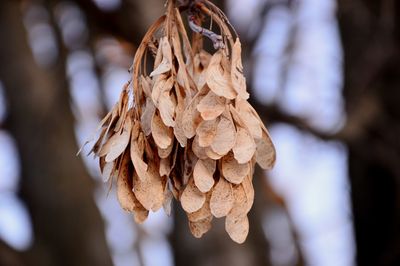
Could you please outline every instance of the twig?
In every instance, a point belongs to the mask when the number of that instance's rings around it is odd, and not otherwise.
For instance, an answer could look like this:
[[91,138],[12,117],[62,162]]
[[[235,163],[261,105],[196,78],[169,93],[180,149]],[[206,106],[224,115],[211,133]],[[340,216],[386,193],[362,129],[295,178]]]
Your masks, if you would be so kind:
[[215,33],[210,30],[204,28],[196,24],[196,16],[191,12],[189,12],[188,17],[189,25],[192,31],[193,31],[207,37],[208,38],[213,42],[213,45],[215,49],[221,49],[225,48],[225,44],[224,44],[222,36]]

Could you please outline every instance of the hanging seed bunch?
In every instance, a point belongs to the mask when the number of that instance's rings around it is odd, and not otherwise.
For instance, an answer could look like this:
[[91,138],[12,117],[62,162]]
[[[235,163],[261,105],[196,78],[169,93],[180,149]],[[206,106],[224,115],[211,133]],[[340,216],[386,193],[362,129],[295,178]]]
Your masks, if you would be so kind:
[[[241,57],[241,44],[224,14],[209,1],[190,1],[194,2],[177,8],[174,0],[167,3],[167,12],[149,29],[137,51],[132,68],[132,78],[122,90],[119,101],[101,122],[100,135],[92,150],[99,158],[101,171],[105,181],[116,178],[118,199],[123,209],[134,214],[136,222],[141,223],[145,221],[150,211],[156,211],[163,207],[169,216],[173,198],[180,202],[188,217],[190,230],[195,237],[200,237],[210,229],[213,218],[225,218],[225,228],[231,238],[238,243],[245,242],[249,229],[248,213],[253,205],[254,193],[252,179],[256,161],[263,169],[270,169],[275,161],[275,150],[268,132],[257,113],[249,103]],[[201,26],[206,19],[212,20],[218,34]],[[207,43],[213,43],[212,53],[208,52],[202,47]],[[181,14],[187,14],[189,27],[185,27]],[[191,41],[187,35],[192,35]]]

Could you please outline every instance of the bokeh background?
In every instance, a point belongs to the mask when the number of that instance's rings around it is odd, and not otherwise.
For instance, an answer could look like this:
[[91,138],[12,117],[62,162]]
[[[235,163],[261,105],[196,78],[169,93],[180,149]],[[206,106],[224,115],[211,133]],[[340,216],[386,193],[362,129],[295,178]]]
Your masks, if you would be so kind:
[[98,122],[116,101],[123,84],[130,78],[128,72],[135,50],[146,30],[164,11],[164,0],[0,0],[0,265],[9,266],[19,265],[62,266],[80,265],[151,266],[208,266],[219,265],[242,266],[272,265],[277,266],[304,265],[327,266],[376,265],[400,265],[400,2],[396,0],[244,0],[213,1],[225,11],[241,37],[244,50],[244,65],[252,102],[267,124],[277,148],[278,160],[274,170],[268,172],[256,171],[256,200],[250,216],[250,235],[244,245],[233,244],[225,232],[221,221],[214,222],[213,229],[199,241],[190,235],[186,219],[177,204],[172,217],[167,217],[162,211],[152,214],[145,224],[136,226],[131,215],[120,209],[113,189],[102,183],[97,164],[92,157],[75,156],[78,149],[95,131]]

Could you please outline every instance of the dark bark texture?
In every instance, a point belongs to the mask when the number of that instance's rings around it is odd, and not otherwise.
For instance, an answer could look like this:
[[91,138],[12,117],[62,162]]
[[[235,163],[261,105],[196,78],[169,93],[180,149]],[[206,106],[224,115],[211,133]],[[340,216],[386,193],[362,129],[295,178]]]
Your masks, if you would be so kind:
[[23,26],[19,1],[11,0],[0,1],[0,78],[4,83],[9,109],[8,128],[16,140],[19,152],[22,172],[20,196],[27,205],[32,220],[35,237],[32,250],[26,254],[26,265],[69,265],[112,265],[105,239],[102,220],[93,198],[94,183],[88,174],[80,158],[75,156],[77,147],[74,136],[74,122],[69,103],[68,86],[65,76],[65,62],[62,57],[52,69],[41,69],[35,62],[28,45],[27,34]]
[[393,0],[358,0],[352,1],[340,0],[338,15],[345,57],[344,63],[345,73],[344,95],[349,116],[349,121],[353,121],[351,137],[347,141],[349,149],[349,170],[357,249],[357,264],[361,266],[366,265],[379,265],[383,266],[400,265],[400,134],[400,15],[400,2]]

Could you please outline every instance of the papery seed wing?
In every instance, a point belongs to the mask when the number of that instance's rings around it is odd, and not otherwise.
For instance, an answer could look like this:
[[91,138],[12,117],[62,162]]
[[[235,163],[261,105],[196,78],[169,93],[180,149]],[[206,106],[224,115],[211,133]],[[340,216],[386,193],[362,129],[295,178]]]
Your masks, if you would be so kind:
[[125,153],[123,157],[117,181],[117,197],[121,207],[126,211],[128,211],[132,212],[135,208],[135,197],[133,192],[132,191],[132,173],[130,170],[130,158],[129,153]]
[[157,211],[162,207],[164,200],[164,188],[163,183],[158,170],[155,164],[151,163],[147,172],[147,177],[145,180],[141,180],[135,173],[134,178],[134,193],[136,197],[143,206],[148,210]]
[[147,179],[147,174],[148,166],[143,160],[143,149],[139,146],[143,146],[143,142],[145,141],[143,135],[143,133],[140,133],[139,137],[136,139],[134,138],[134,134],[132,134],[130,149],[130,154],[132,162],[135,168],[136,173],[137,172],[140,179],[143,180]]
[[158,147],[162,149],[166,149],[172,144],[174,137],[172,128],[166,126],[157,112],[153,115],[153,117],[151,127],[152,131],[152,135],[155,142]]
[[208,67],[206,77],[208,86],[216,95],[224,97],[228,99],[235,99],[238,94],[234,91],[230,75],[223,68],[221,64],[223,55],[220,51],[214,54],[211,59]]
[[247,215],[241,216],[233,216],[229,214],[228,214],[225,221],[225,228],[228,234],[232,240],[239,244],[240,244],[244,243],[246,239],[249,232],[249,221]]
[[160,98],[159,103],[158,110],[159,108],[160,115],[165,125],[169,127],[174,127],[175,125],[175,112],[176,104],[172,99],[170,95],[169,91],[165,91]]
[[233,206],[234,200],[232,188],[232,185],[228,182],[222,177],[221,177],[215,187],[214,187],[210,201],[210,206],[212,214],[217,218],[220,218],[225,216],[229,213]]
[[205,120],[214,120],[224,112],[226,107],[225,104],[225,98],[217,95],[212,91],[209,91],[205,97],[201,100],[197,106],[197,110],[201,113],[202,118]]
[[242,127],[237,127],[237,136],[235,145],[233,149],[234,156],[237,161],[242,164],[246,163],[250,161],[254,155],[256,151],[256,144],[253,137],[250,132],[246,129]]
[[235,109],[236,109],[246,126],[249,130],[254,138],[257,139],[261,139],[262,135],[262,129],[261,127],[262,123],[260,119],[252,113],[251,106],[247,101],[237,98],[236,103]]
[[191,232],[194,237],[199,238],[200,238],[211,229],[212,225],[211,223],[212,219],[212,217],[208,217],[210,218],[207,218],[197,222],[193,222],[189,221],[189,227]]
[[276,159],[276,153],[275,148],[269,136],[266,132],[263,132],[262,137],[261,139],[256,142],[257,146],[256,157],[257,162],[262,168],[267,170],[272,168],[274,166]]
[[210,207],[210,203],[211,193],[207,193],[206,198],[206,200],[202,207],[197,211],[192,213],[187,213],[187,214],[189,221],[194,222],[199,222],[205,219],[213,218]]
[[146,98],[146,104],[144,108],[144,110],[141,116],[141,124],[143,131],[146,136],[149,136],[151,133],[151,127],[152,119],[154,115],[156,108],[151,98]]
[[217,132],[215,136],[211,145],[212,150],[216,153],[220,155],[224,155],[228,153],[234,146],[236,141],[236,130],[231,116],[229,112],[227,110],[220,118],[220,120],[217,127]]
[[180,199],[182,206],[183,209],[188,213],[192,213],[197,211],[201,209],[201,208],[204,204],[206,200],[206,195],[199,190],[195,185],[193,179],[190,179],[187,185],[182,194]]
[[214,139],[217,134],[217,130],[219,119],[214,119],[216,120],[204,121],[201,122],[196,130],[197,136],[198,134],[198,139],[200,147],[206,147],[210,146],[213,142]]
[[191,102],[186,108],[183,114],[182,121],[182,127],[186,137],[189,139],[193,138],[196,134],[196,130],[198,125],[201,121],[202,120],[200,116],[200,114],[197,109],[197,106],[203,97],[205,92],[203,90],[198,92]]
[[241,44],[239,38],[237,38],[235,43],[233,47],[232,48],[232,59],[231,76],[233,87],[238,94],[241,98],[246,100],[249,98],[249,94],[247,93],[246,84],[246,80],[243,74],[243,67],[241,57]]
[[242,183],[244,179],[250,172],[250,164],[248,163],[243,164],[239,164],[237,160],[234,157],[233,153],[228,153],[228,155],[224,156],[222,160],[222,173],[226,180],[234,184],[238,184]]
[[201,159],[197,161],[197,162],[194,169],[193,176],[196,187],[202,192],[205,193],[209,191],[213,186],[215,182],[213,176],[216,169],[216,161],[210,159],[202,160]]
[[113,135],[113,137],[108,141],[111,141],[111,145],[110,150],[107,154],[105,160],[106,162],[110,162],[113,161],[121,155],[125,150],[129,143],[130,139],[132,126],[132,122],[130,118],[126,119],[126,120],[122,130],[121,134],[117,133]]
[[199,142],[199,137],[197,134],[196,136],[193,140],[192,145],[192,147],[191,147],[194,154],[200,159],[208,159],[209,157],[206,152],[206,149],[202,147],[200,147]]

